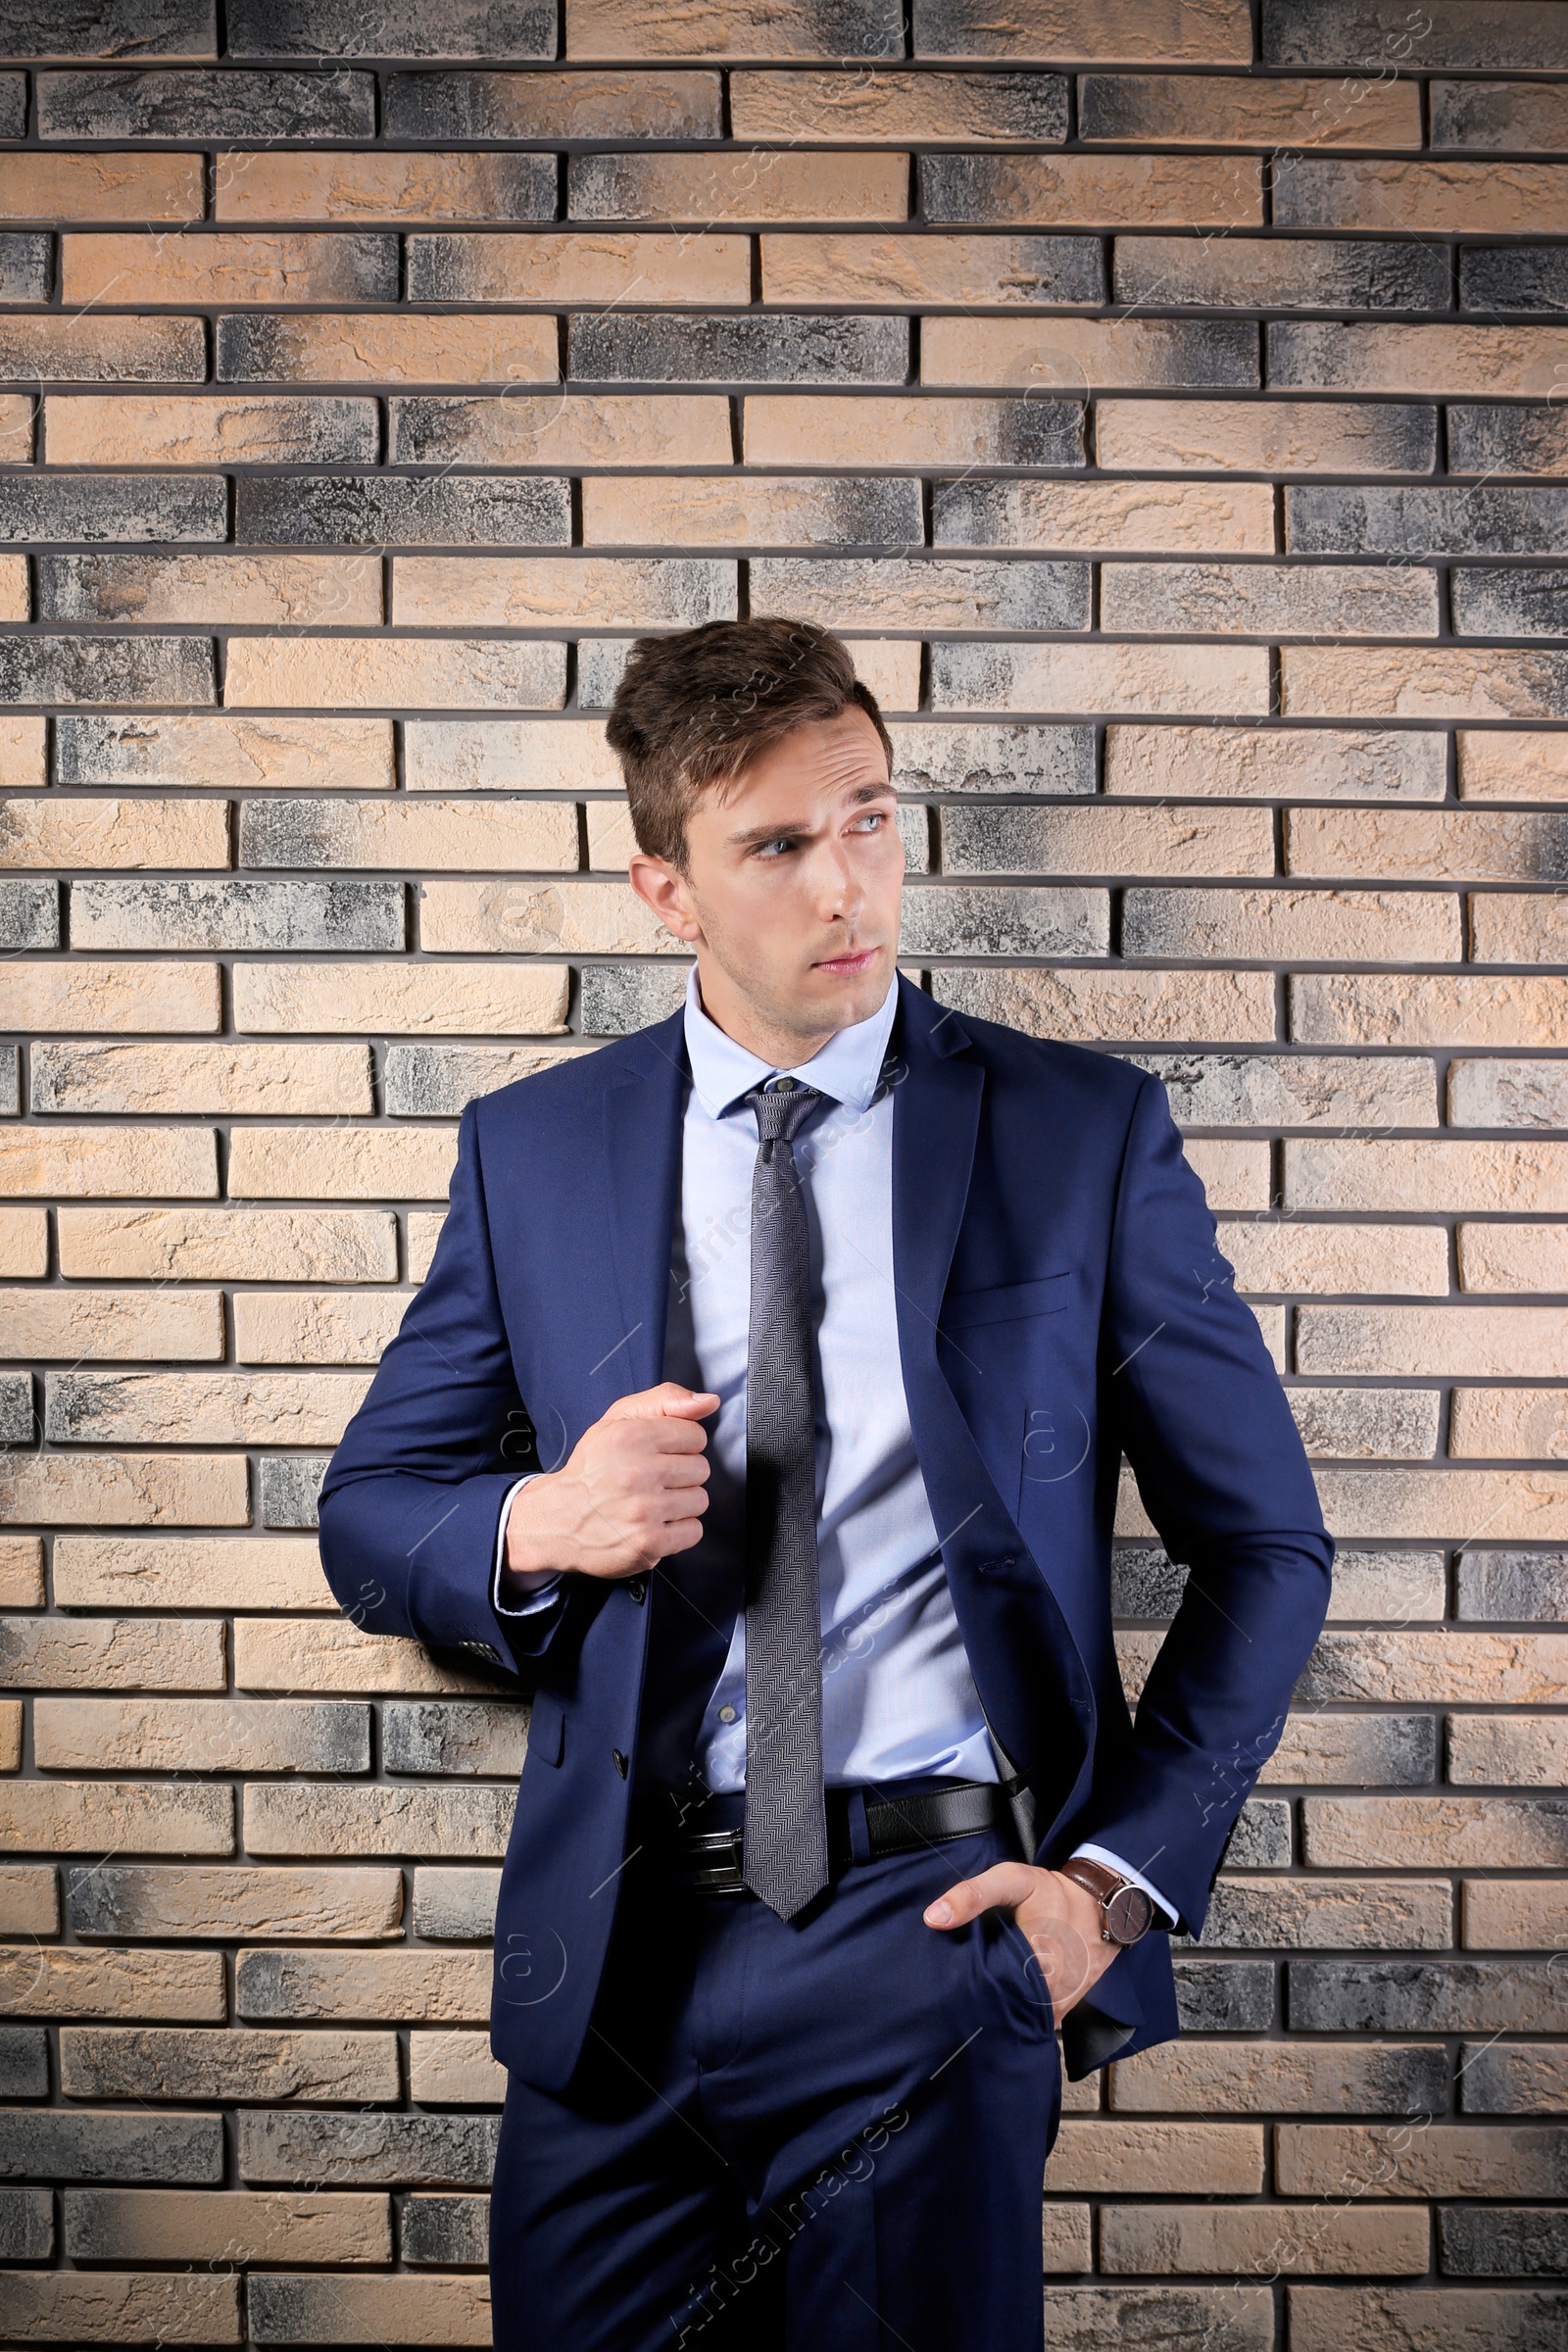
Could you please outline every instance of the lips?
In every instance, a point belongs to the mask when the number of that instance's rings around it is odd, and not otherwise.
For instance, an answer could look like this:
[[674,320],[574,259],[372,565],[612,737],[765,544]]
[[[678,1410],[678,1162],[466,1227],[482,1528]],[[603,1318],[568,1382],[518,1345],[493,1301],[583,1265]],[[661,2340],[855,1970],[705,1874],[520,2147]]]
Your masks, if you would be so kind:
[[854,976],[869,967],[874,960],[878,952],[874,949],[865,949],[846,954],[837,957],[820,961],[814,968],[841,976]]

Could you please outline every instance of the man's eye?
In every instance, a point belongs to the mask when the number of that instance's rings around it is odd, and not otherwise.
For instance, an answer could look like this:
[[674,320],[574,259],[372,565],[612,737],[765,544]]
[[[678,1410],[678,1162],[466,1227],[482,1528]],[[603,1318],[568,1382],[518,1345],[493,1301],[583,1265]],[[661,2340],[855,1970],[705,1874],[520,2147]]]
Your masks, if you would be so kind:
[[772,858],[777,854],[787,852],[795,846],[792,837],[778,837],[773,840],[758,845],[756,855],[767,858]]
[[851,830],[869,832],[883,827],[887,821],[885,812],[873,811],[867,813],[852,825]]

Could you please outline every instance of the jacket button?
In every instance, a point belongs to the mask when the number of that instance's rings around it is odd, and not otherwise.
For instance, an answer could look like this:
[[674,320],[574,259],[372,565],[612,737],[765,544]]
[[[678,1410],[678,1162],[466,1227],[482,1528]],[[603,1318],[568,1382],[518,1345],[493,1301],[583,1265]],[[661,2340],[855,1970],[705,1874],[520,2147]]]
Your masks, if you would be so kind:
[[633,1600],[640,1606],[645,1602],[647,1587],[645,1578],[640,1575],[627,1580],[626,1590]]
[[617,1774],[623,1779],[627,1778],[628,1762],[626,1755],[617,1749],[612,1749],[612,1755],[613,1764]]

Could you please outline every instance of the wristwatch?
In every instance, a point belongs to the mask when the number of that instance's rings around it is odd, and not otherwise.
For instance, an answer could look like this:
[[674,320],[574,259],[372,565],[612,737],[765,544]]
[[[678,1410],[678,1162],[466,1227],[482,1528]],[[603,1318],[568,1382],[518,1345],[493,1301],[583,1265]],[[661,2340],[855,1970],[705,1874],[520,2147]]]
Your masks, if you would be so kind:
[[1062,1864],[1060,1873],[1095,1896],[1102,1909],[1101,1939],[1123,1948],[1139,1942],[1155,1921],[1155,1906],[1146,1891],[1116,1872],[1086,1857],[1077,1856]]

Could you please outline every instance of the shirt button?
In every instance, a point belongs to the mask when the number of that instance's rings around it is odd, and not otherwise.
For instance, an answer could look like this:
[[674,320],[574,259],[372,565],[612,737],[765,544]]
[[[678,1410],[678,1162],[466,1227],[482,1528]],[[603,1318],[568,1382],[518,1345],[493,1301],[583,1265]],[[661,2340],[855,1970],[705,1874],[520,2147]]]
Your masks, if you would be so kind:
[[736,1709],[731,1705],[723,1705],[718,1711],[718,1720],[727,1724],[736,1721]]

